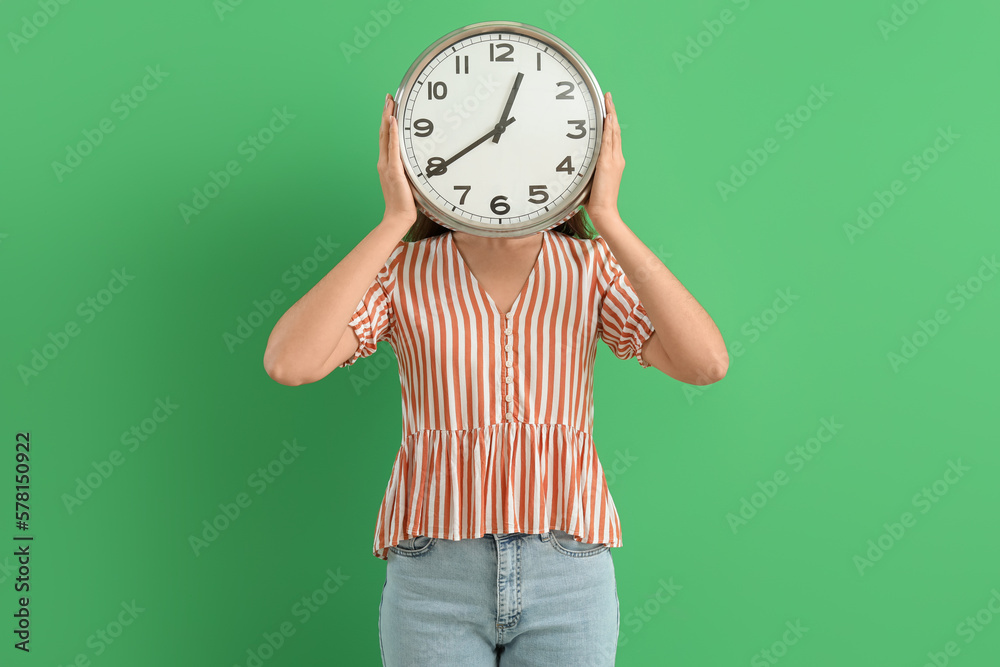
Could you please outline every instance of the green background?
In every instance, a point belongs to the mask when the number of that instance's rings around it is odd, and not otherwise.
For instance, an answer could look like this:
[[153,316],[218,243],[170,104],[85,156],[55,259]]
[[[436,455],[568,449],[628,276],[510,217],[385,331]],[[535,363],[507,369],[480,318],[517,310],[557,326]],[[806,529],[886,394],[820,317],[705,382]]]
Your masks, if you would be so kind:
[[[31,657],[11,648],[16,592],[12,519],[1,552],[2,664],[70,665],[81,654],[94,665],[247,665],[247,653],[286,622],[296,630],[264,665],[379,665],[377,614],[386,565],[370,553],[376,515],[400,439],[399,386],[391,347],[311,385],[289,388],[270,380],[261,364],[267,337],[278,317],[353,248],[381,218],[383,202],[375,167],[378,114],[411,62],[431,41],[460,26],[495,19],[524,21],[555,33],[580,53],[619,108],[626,161],[619,205],[624,221],[660,257],[713,317],[731,350],[729,375],[713,386],[685,385],[598,346],[594,437],[621,517],[624,546],[613,551],[621,609],[618,665],[922,665],[955,642],[948,665],[997,666],[1000,656],[996,591],[1000,591],[997,377],[1000,282],[986,263],[1000,250],[997,209],[999,5],[989,2],[908,2],[897,30],[885,30],[899,2],[646,2],[513,0],[498,6],[407,0],[391,15],[385,2],[70,2],[25,28],[46,3],[14,0],[0,6],[4,103],[0,259],[6,306],[3,353],[4,504],[12,510],[15,433],[31,433]],[[242,492],[253,502],[197,556],[188,540]],[[179,208],[233,159],[241,171],[188,223]],[[725,198],[717,185],[771,137],[779,150]],[[294,441],[305,450],[258,494],[247,479]],[[68,509],[65,498],[117,450],[124,461],[85,500]],[[845,229],[898,179],[906,189],[873,223],[852,238]],[[269,124],[275,107],[295,116],[252,161],[239,146]],[[114,128],[67,174],[53,168],[105,118]],[[223,338],[276,290],[283,300],[236,346]],[[727,519],[770,478],[787,480],[735,531]],[[817,435],[824,418],[842,426],[801,468],[785,455]],[[19,373],[70,322],[80,328],[36,375]],[[304,621],[295,605],[322,587],[329,571],[341,574],[340,587]],[[157,66],[166,74],[123,119],[120,99]],[[342,48],[374,18],[392,17],[349,61]],[[131,452],[120,438],[145,420],[148,436]],[[913,181],[906,163],[925,152],[935,161]],[[143,611],[118,635],[119,611],[133,601]],[[134,277],[120,293],[101,292],[122,268]],[[856,564],[880,538],[888,550],[867,568]],[[814,85],[832,95],[815,110],[802,110]],[[796,111],[808,117],[790,137],[778,123]],[[321,243],[339,244],[318,265],[304,263]],[[948,127],[959,138],[935,156],[934,139]],[[786,622],[809,629],[783,651]],[[898,540],[886,532],[907,511],[914,518]],[[157,398],[178,406],[164,421],[153,421]],[[78,304],[113,295],[92,317]],[[285,278],[297,265],[310,267],[298,284]],[[951,460],[969,468],[960,478],[945,474]],[[905,338],[920,346],[900,365]],[[793,305],[772,311],[780,290]],[[117,634],[109,645],[96,640],[99,630]]]

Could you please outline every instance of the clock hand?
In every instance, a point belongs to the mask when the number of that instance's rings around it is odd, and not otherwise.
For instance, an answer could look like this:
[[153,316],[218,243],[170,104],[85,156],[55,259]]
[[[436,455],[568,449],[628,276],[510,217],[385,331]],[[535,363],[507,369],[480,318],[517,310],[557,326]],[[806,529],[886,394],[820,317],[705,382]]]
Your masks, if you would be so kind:
[[439,163],[432,163],[433,157],[428,162],[426,170],[427,178],[445,173],[448,166],[481,144],[494,135],[501,134],[509,124],[515,122],[516,118],[510,118],[502,125],[499,123],[492,129],[484,135],[457,153],[447,160]]
[[[511,109],[513,102],[523,78],[523,73],[519,72],[517,75],[511,91],[505,105],[503,112],[499,121],[497,127],[506,126],[506,121]],[[503,132],[502,130],[493,135],[492,141],[497,144]]]

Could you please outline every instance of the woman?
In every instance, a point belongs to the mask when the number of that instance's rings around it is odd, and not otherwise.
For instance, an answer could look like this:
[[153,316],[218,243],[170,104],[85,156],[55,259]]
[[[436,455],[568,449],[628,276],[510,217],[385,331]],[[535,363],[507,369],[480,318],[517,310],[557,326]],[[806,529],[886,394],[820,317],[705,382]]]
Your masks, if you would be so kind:
[[483,237],[447,230],[417,212],[400,156],[393,99],[387,94],[380,125],[378,171],[385,202],[384,218],[345,258],[280,318],[269,339],[263,362],[270,377],[287,386],[312,382],[375,352],[378,341],[389,340],[396,353],[403,395],[403,439],[378,517],[373,554],[388,562],[378,617],[383,664],[506,665],[613,665],[620,620],[611,546],[622,546],[618,516],[592,441],[592,374],[598,336],[622,359],[637,358],[643,369],[652,366],[680,381],[702,385],[722,379],[729,364],[724,342],[712,319],[655,255],[630,231],[618,214],[617,199],[624,162],[617,114],[609,92],[603,138],[586,210],[600,238],[593,237],[579,212],[552,230],[512,239]]

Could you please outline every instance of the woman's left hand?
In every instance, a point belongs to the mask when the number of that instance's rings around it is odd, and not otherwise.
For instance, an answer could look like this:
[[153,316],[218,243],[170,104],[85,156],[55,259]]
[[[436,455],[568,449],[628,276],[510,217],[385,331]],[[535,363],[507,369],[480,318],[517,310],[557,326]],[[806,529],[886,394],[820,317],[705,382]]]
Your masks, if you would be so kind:
[[606,115],[604,122],[602,141],[593,179],[588,202],[585,207],[592,220],[596,216],[618,215],[617,199],[625,163],[621,147],[621,136],[617,113],[610,92],[605,92]]

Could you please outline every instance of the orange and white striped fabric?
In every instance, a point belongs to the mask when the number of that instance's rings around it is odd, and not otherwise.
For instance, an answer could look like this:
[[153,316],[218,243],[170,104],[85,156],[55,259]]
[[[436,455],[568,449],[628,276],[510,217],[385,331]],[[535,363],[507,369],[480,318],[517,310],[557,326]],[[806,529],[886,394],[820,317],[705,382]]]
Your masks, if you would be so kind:
[[593,373],[597,339],[601,337],[619,359],[637,358],[641,367],[647,368],[640,351],[654,329],[639,299],[604,239],[577,239],[552,230],[544,231],[538,259],[509,312],[502,314],[466,264],[450,231],[415,242],[399,242],[359,303],[350,323],[362,344],[342,368],[374,353],[379,341],[388,340],[397,356],[402,394],[402,438],[377,519],[372,553],[386,561],[388,547],[418,535],[455,540],[475,538],[491,533],[566,531],[583,542],[622,546],[619,518],[593,443]]

